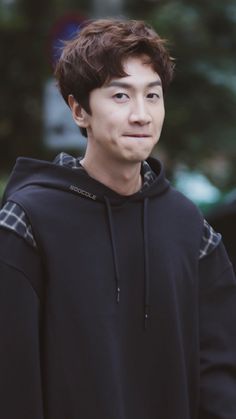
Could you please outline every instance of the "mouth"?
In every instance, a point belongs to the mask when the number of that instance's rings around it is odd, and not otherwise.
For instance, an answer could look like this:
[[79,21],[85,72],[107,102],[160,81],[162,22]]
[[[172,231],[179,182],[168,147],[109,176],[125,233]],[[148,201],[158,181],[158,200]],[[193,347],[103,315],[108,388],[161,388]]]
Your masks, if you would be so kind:
[[132,133],[128,134],[124,134],[124,137],[140,138],[147,138],[151,136],[147,134],[139,134],[141,133],[137,134],[135,133]]

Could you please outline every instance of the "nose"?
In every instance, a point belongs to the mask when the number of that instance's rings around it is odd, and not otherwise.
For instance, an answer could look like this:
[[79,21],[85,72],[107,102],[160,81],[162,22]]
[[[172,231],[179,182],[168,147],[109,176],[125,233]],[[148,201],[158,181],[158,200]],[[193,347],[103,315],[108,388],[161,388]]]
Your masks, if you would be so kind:
[[151,122],[151,116],[149,112],[148,108],[143,99],[141,99],[134,102],[132,107],[131,109],[130,116],[129,118],[131,123],[136,123],[142,125],[143,125],[147,124]]

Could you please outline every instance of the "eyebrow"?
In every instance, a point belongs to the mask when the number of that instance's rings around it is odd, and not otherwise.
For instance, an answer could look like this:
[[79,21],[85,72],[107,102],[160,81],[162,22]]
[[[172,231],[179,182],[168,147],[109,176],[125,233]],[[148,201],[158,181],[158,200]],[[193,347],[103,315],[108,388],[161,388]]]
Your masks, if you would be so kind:
[[[105,87],[109,88],[110,87],[115,87],[128,88],[132,89],[133,87],[132,85],[126,82],[118,81],[114,81],[116,80],[109,82]],[[162,84],[160,80],[156,80],[156,81],[149,83],[148,83],[147,87],[151,87],[162,86]]]

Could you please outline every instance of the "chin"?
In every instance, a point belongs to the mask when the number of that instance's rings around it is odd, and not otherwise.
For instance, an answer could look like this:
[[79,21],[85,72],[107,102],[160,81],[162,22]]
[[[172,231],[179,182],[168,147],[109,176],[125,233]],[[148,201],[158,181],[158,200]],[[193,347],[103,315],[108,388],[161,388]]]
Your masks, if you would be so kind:
[[153,147],[151,148],[149,148],[140,152],[134,153],[133,155],[134,159],[137,159],[139,161],[143,161],[147,159],[150,155],[153,149]]
[[132,163],[138,163],[143,161],[147,159],[150,155],[153,149],[154,145],[153,143],[152,146],[146,147],[130,147],[124,148],[120,154],[120,158],[124,161]]
[[135,152],[126,157],[126,160],[131,162],[134,163],[139,163],[147,159],[149,156],[151,152],[150,150],[150,152],[142,153],[135,153]]

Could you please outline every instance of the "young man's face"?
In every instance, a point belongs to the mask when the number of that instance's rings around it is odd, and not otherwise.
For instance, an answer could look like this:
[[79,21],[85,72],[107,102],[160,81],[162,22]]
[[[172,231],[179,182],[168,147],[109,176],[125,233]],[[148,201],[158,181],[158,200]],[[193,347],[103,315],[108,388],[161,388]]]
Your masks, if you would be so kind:
[[124,70],[128,75],[124,77],[112,79],[109,83],[99,88],[93,90],[90,95],[90,104],[91,114],[83,113],[84,120],[84,125],[87,129],[89,150],[93,153],[95,158],[109,159],[115,163],[115,161],[124,162],[139,162],[146,159],[159,139],[165,114],[161,81],[157,73],[153,70],[152,66],[145,61],[145,56],[139,57],[131,57],[124,62]]

